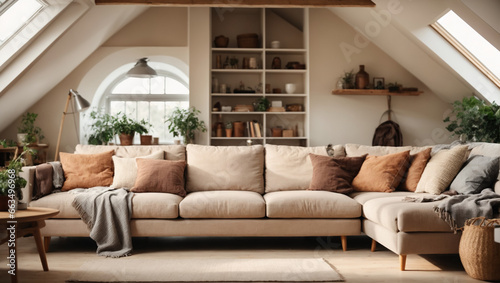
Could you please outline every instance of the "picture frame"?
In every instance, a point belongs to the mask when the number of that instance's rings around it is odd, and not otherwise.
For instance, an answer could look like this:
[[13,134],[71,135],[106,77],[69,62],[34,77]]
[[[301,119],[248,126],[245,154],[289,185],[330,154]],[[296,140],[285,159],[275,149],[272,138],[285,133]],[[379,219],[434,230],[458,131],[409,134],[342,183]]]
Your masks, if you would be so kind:
[[374,77],[373,80],[373,89],[385,89],[385,81],[383,77]]

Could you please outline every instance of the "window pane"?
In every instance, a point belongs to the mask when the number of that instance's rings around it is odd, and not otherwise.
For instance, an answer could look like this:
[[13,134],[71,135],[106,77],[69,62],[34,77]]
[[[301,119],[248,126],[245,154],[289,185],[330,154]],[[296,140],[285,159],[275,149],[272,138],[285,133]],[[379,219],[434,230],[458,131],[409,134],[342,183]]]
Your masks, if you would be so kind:
[[110,115],[116,116],[119,112],[124,113],[125,109],[125,102],[123,101],[111,101],[110,104]]
[[112,91],[113,94],[148,94],[149,92],[149,78],[126,78],[117,85],[116,86]]
[[165,102],[161,101],[155,101],[150,103],[150,119],[152,126],[153,124],[154,132],[153,136],[159,137],[160,141],[164,143],[173,138],[169,138],[167,134],[168,134],[166,126],[164,122],[165,118]]
[[0,17],[0,43],[2,43],[8,39],[14,34],[30,20],[43,6],[41,3],[36,0],[24,0],[20,1],[17,1],[4,12]]
[[498,78],[500,78],[500,51],[491,44],[462,19],[452,11],[450,11],[442,17],[437,22],[464,47],[470,52],[488,69]]
[[181,83],[178,81],[167,77],[166,80],[166,94],[189,94],[189,89]]
[[165,92],[165,77],[163,76],[157,76],[153,78],[151,78],[151,94],[164,94]]
[[137,102],[135,101],[127,101],[126,104],[125,114],[130,118],[136,120],[137,118]]

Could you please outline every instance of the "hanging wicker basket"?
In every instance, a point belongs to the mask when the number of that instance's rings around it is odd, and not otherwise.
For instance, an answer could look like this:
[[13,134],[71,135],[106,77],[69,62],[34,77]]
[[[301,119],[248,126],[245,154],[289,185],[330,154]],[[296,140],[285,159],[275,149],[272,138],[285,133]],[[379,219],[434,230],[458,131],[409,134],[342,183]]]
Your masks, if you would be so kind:
[[494,240],[494,230],[495,224],[500,224],[500,219],[486,219],[483,217],[471,218],[465,222],[464,230],[459,245],[459,252],[461,261],[468,275],[476,279],[491,281],[500,280],[500,243],[496,243]]

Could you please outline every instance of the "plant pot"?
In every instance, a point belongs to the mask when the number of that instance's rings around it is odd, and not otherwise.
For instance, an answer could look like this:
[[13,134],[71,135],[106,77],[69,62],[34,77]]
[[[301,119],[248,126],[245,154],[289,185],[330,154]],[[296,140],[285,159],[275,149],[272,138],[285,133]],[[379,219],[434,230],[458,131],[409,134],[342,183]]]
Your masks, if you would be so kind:
[[152,145],[153,137],[152,135],[140,135],[140,139],[141,145]]
[[135,132],[134,132],[130,134],[120,134],[119,137],[121,145],[125,145],[125,146],[134,144],[133,143],[133,139],[135,134]]
[[[8,211],[9,209],[9,203],[10,197],[6,195],[0,195],[0,211]],[[17,210],[17,197],[16,199],[16,203],[14,208]]]
[[17,141],[18,145],[23,146],[27,144],[25,142],[26,136],[29,134],[25,133],[18,133],[17,136]]
[[232,129],[226,129],[226,137],[232,137]]
[[222,35],[218,35],[220,36],[215,37],[214,42],[215,47],[222,48],[224,48],[228,46],[229,38]]

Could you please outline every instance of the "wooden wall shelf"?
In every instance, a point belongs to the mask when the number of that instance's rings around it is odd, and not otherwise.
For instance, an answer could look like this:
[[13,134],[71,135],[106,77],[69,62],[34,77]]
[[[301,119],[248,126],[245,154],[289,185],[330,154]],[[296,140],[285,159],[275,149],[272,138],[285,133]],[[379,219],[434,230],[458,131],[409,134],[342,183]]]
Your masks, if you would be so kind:
[[332,91],[332,94],[339,95],[380,95],[401,96],[417,96],[424,92],[420,91],[410,91],[394,92],[390,92],[386,89],[337,89]]

